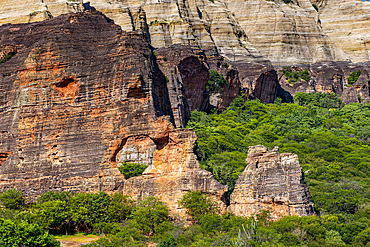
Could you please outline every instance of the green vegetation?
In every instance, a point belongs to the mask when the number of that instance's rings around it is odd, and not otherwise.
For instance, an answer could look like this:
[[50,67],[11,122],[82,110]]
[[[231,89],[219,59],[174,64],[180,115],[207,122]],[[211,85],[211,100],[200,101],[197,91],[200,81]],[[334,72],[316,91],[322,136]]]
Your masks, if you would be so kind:
[[192,218],[193,222],[199,222],[205,214],[212,214],[216,213],[216,203],[210,199],[204,194],[198,191],[188,191],[179,202],[179,205],[186,209],[186,214],[190,216]]
[[6,62],[11,59],[14,54],[12,53],[7,53],[9,54],[4,54],[5,58],[4,59],[0,59],[0,65]]
[[[242,97],[237,98],[225,112],[207,114],[203,112],[193,111],[187,127],[195,128],[198,138],[194,148],[202,168],[212,172],[217,180],[233,189],[236,180],[245,167],[245,159],[249,146],[261,144],[269,148],[280,146],[280,152],[290,152],[298,154],[317,212],[320,216],[299,217],[295,216],[284,217],[273,222],[270,212],[262,210],[252,217],[238,217],[230,213],[220,215],[214,201],[201,192],[189,191],[178,201],[192,222],[188,227],[181,217],[169,214],[167,206],[156,197],[148,196],[137,202],[123,194],[56,192],[49,192],[41,195],[34,204],[24,205],[22,192],[13,189],[0,193],[0,246],[60,246],[51,234],[58,236],[77,233],[96,234],[102,237],[87,246],[146,246],[156,244],[161,247],[236,246],[271,246],[275,247],[294,246],[305,246],[309,247],[322,246],[370,246],[370,104],[356,104],[344,105],[338,96],[332,93],[320,94],[297,93],[294,98],[294,103],[287,104],[277,100],[275,104],[266,104],[255,101],[244,102]],[[126,178],[141,175],[146,166],[126,162],[124,172]]]
[[210,114],[194,111],[187,126],[195,129],[198,139],[194,148],[202,168],[212,172],[217,180],[233,189],[238,177],[245,167],[245,160],[249,146],[262,144],[270,148],[279,146],[281,152],[290,152],[298,154],[303,170],[307,171],[306,178],[317,211],[323,215],[328,213],[343,214],[353,214],[370,203],[370,198],[370,126],[370,104],[353,104],[344,106],[339,97],[334,94],[312,94],[298,93],[294,98],[295,104],[264,104],[257,101],[247,101],[245,104],[240,96],[227,110],[219,114]]
[[225,86],[227,86],[227,82],[222,74],[219,74],[217,71],[213,70],[209,70],[209,79],[206,88],[209,92],[222,92]]
[[287,67],[283,67],[283,69],[278,72],[283,72],[285,77],[286,77],[288,82],[291,84],[293,84],[301,80],[308,82],[311,80],[311,77],[308,71],[296,68]]
[[358,79],[362,72],[361,70],[357,70],[359,71],[352,72],[347,79],[348,83],[349,86],[350,84],[350,86],[356,83]]
[[[40,11],[36,11],[32,12],[28,14],[30,17],[35,16],[40,13],[42,12]],[[72,1],[74,0],[69,0]]]
[[[170,217],[167,206],[157,198],[152,196],[147,197],[138,202],[134,202],[131,198],[118,193],[110,196],[103,192],[91,193],[49,192],[40,196],[40,200],[33,205],[28,205],[17,210],[4,207],[0,211],[0,246],[60,246],[50,233],[57,234],[56,238],[66,240],[87,239],[94,239],[98,235],[99,239],[87,245],[112,247],[121,246],[145,246],[155,243],[162,247],[203,246],[227,246],[231,247],[244,246],[273,246],[277,247],[292,246],[364,246],[370,242],[370,208],[359,209],[354,213],[325,214],[320,217],[316,216],[301,217],[295,216],[284,217],[277,221],[273,221],[269,211],[262,210],[252,217],[239,217],[229,213],[222,215],[217,214],[215,203],[203,193],[192,191],[188,191],[181,199],[181,204],[193,221],[191,226],[185,226],[185,222],[176,216]],[[81,232],[71,236],[66,235]]]
[[126,179],[128,179],[132,177],[141,176],[147,167],[147,165],[143,164],[136,163],[132,163],[124,162],[126,163],[122,163],[118,168],[121,173],[122,174],[123,174]]
[[23,203],[22,196],[23,195],[22,191],[19,191],[15,189],[10,189],[0,194],[0,201],[3,206],[7,208],[16,210],[22,207],[22,201]]

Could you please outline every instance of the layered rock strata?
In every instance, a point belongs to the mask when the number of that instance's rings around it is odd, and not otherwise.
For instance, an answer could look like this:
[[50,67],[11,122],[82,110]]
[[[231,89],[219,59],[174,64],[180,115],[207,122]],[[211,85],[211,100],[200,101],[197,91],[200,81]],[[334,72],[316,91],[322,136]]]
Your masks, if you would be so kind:
[[336,46],[326,35],[322,30],[317,20],[316,12],[309,0],[292,1],[292,3],[287,4],[283,1],[249,0],[244,1],[234,0],[224,0],[225,3],[229,10],[235,13],[236,18],[248,37],[248,39],[261,54],[271,61],[274,65],[281,66],[285,64],[313,63],[322,61],[345,60],[347,59],[346,55],[340,50]]
[[126,31],[132,31],[140,29],[146,32],[151,41],[152,46],[157,48],[174,45],[189,45],[199,47],[205,50],[206,54],[209,56],[223,55],[230,60],[237,61],[255,61],[265,63],[270,63],[253,46],[248,40],[246,35],[231,12],[220,2],[212,2],[208,0],[194,1],[195,0],[183,1],[178,1],[174,0],[166,1],[151,1],[147,2],[133,1],[124,1],[93,0],[88,2],[63,0],[34,0],[28,1],[28,8],[19,11],[19,6],[15,5],[9,1],[2,0],[0,3],[5,5],[4,11],[0,12],[0,24],[9,22],[14,23],[33,21],[40,21],[44,15],[45,19],[67,13],[81,11],[85,9],[96,9],[102,12],[112,19]]
[[357,0],[335,1],[319,0],[311,1],[316,4],[319,10],[319,16],[321,23],[322,29],[329,38],[334,42],[337,47],[343,51],[352,62],[362,62],[370,60],[370,2]]
[[309,191],[307,186],[304,181],[304,176],[297,155],[289,153],[279,154],[276,147],[274,150],[268,151],[266,147],[262,146],[254,146],[249,148],[248,152],[248,156],[246,160],[247,166],[244,171],[239,177],[236,183],[234,191],[230,198],[230,205],[228,209],[238,216],[247,216],[255,214],[262,210],[267,210],[271,211],[274,218],[278,218],[282,216],[294,215],[305,216],[314,214],[314,210]]
[[[41,193],[52,190],[62,191],[69,190],[77,192],[90,191],[124,191],[138,199],[146,195],[158,196],[169,204],[174,213],[181,211],[174,203],[188,190],[200,190],[210,194],[222,205],[227,188],[216,181],[210,173],[200,169],[192,150],[196,138],[193,130],[174,129],[174,119],[166,79],[160,70],[146,36],[142,31],[124,32],[108,18],[96,11],[86,11],[78,14],[64,15],[43,22],[27,24],[7,25],[0,26],[0,53],[14,53],[13,57],[8,61],[0,65],[0,151],[0,192],[15,187],[24,191],[29,200]],[[126,181],[116,166],[125,161],[147,164],[148,168],[144,176]]]

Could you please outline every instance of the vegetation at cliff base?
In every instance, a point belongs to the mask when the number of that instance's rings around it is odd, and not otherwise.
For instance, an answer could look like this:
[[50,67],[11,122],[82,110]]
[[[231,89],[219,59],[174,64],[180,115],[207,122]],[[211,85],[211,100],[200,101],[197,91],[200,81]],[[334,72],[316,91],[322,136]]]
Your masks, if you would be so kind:
[[[354,104],[344,105],[338,96],[330,93],[322,94],[311,94],[299,93],[294,96],[294,103],[286,104],[278,100],[273,104],[265,104],[255,100],[244,102],[243,97],[237,98],[228,109],[220,113],[192,112],[188,126],[196,131],[198,138],[194,148],[202,168],[212,172],[217,180],[233,189],[238,176],[243,172],[249,146],[261,144],[271,149],[276,146],[280,147],[279,152],[291,152],[298,155],[315,207],[317,216],[287,216],[274,221],[270,212],[263,210],[249,217],[240,217],[230,213],[221,214],[213,199],[198,191],[188,191],[178,202],[187,218],[170,213],[166,204],[156,197],[144,196],[137,201],[120,193],[110,194],[103,192],[92,193],[56,192],[48,192],[40,195],[34,203],[26,205],[23,193],[13,188],[0,194],[0,246],[60,246],[53,236],[68,235],[77,233],[96,234],[100,239],[87,245],[109,247],[122,246],[199,247],[224,246],[233,247],[246,246],[250,247],[265,246],[281,247],[290,246],[314,247],[319,246],[370,246],[370,104]],[[125,177],[141,175],[146,166],[126,162]]]
[[245,160],[249,146],[261,144],[271,148],[278,145],[281,152],[292,152],[299,156],[300,163],[306,173],[306,181],[309,186],[317,212],[322,215],[329,214],[338,214],[351,215],[355,213],[361,208],[366,208],[370,201],[370,126],[370,104],[356,104],[344,105],[338,96],[332,93],[322,94],[313,94],[298,93],[294,98],[295,104],[264,104],[257,101],[248,101],[244,103],[241,97],[235,100],[227,110],[219,114],[215,113],[211,114],[194,111],[187,127],[193,128],[197,132],[198,139],[194,148],[202,168],[212,172],[217,180],[233,189],[236,181],[246,165]]
[[[353,214],[326,214],[319,216],[288,216],[274,221],[270,212],[263,210],[250,217],[242,217],[236,216],[231,213],[219,214],[215,201],[204,194],[196,191],[188,191],[179,201],[192,223],[187,225],[182,217],[175,215],[170,216],[168,207],[156,197],[151,196],[145,197],[136,202],[130,198],[119,193],[108,195],[104,192],[92,193],[50,192],[41,195],[39,200],[34,204],[26,206],[22,204],[17,210],[4,207],[0,209],[0,246],[60,246],[51,234],[57,234],[58,238],[62,238],[60,234],[72,234],[76,232],[83,232],[91,237],[91,232],[100,239],[85,245],[106,247],[133,246],[186,247],[184,246],[199,247],[224,246],[233,247],[246,246],[250,247],[263,246],[281,247],[290,246],[305,246],[309,247],[320,246],[328,247],[335,246],[366,246],[370,241],[370,208],[359,209]],[[76,234],[76,238],[81,238],[81,234]],[[65,236],[64,239],[74,239]]]

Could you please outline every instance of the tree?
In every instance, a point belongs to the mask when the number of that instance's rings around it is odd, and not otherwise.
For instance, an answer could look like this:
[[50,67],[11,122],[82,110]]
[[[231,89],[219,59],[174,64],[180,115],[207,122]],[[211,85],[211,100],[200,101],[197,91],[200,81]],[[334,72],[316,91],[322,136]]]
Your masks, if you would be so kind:
[[135,222],[139,229],[141,229],[144,234],[149,235],[155,235],[158,230],[162,230],[162,227],[165,227],[169,222],[169,218],[168,209],[166,205],[161,201],[157,198],[153,196],[149,196],[140,201],[132,215],[133,222]]
[[12,209],[19,209],[22,207],[23,201],[23,197],[22,199],[23,193],[22,191],[19,191],[15,188],[14,188],[6,191],[1,194],[0,195],[0,200],[3,205],[7,208]]
[[209,79],[206,88],[209,92],[222,92],[224,87],[227,85],[227,81],[225,80],[223,75],[214,70],[210,70],[209,73]]
[[193,222],[199,222],[200,220],[204,215],[217,213],[216,212],[216,203],[212,200],[205,194],[199,191],[187,191],[187,193],[183,196],[179,202],[179,205],[184,208],[185,208],[187,214],[192,218]]
[[47,201],[41,204],[36,204],[34,208],[34,218],[36,223],[42,227],[54,231],[59,232],[63,227],[68,234],[66,225],[68,217],[68,213],[65,201],[55,200],[57,201]]
[[10,246],[33,247],[53,247],[60,246],[60,242],[55,240],[48,232],[39,226],[35,224],[30,224],[24,221],[19,224],[14,223],[10,220],[5,220],[0,217],[0,244],[1,242],[5,243],[5,246]]
[[111,196],[111,201],[108,208],[108,212],[109,218],[111,222],[116,222],[121,223],[128,218],[131,214],[134,208],[134,201],[129,197],[125,195],[118,193],[116,193]]

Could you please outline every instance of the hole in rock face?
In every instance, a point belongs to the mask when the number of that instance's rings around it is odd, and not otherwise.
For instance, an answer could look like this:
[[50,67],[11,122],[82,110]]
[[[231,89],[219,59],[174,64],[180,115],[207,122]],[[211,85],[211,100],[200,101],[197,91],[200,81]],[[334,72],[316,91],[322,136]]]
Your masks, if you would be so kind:
[[0,166],[3,164],[12,153],[13,152],[0,152]]
[[55,84],[56,87],[63,88],[67,87],[69,84],[75,81],[73,78],[63,78],[63,80],[58,83]]
[[127,95],[127,98],[135,98],[139,99],[143,98],[147,98],[147,94],[140,89],[142,88],[133,87],[135,88],[130,88]]
[[117,155],[122,149],[126,143],[127,142],[127,138],[123,138],[121,141],[114,150],[114,152],[111,158],[111,162],[112,162],[116,163],[117,161]]
[[168,143],[169,141],[169,136],[164,136],[164,137],[157,139],[153,140],[156,145],[156,149],[159,150],[163,149]]

